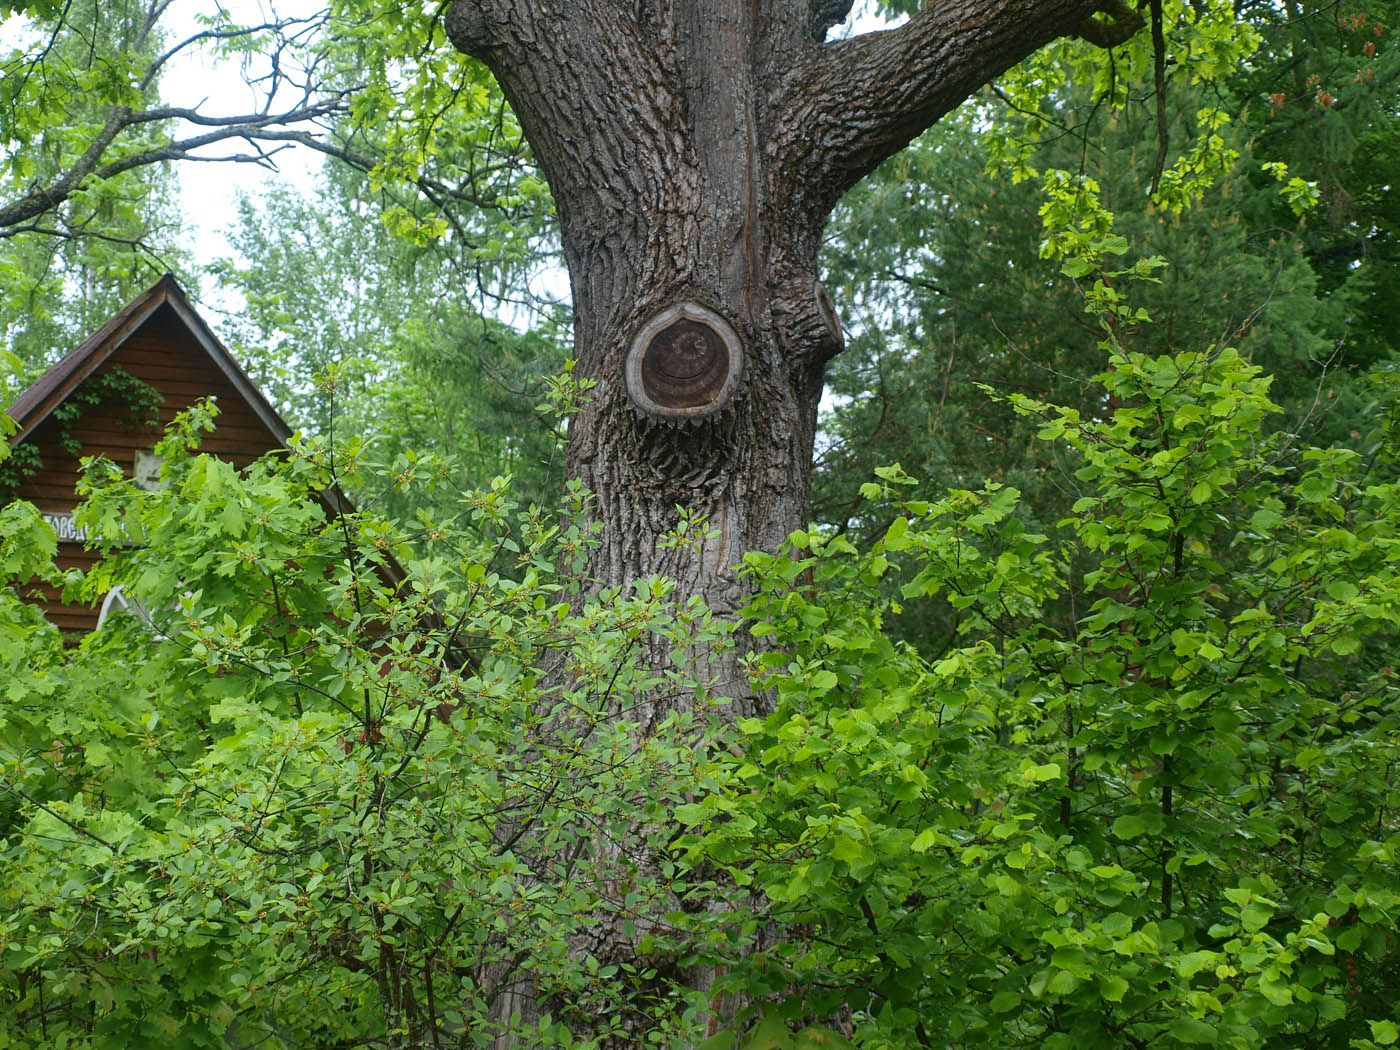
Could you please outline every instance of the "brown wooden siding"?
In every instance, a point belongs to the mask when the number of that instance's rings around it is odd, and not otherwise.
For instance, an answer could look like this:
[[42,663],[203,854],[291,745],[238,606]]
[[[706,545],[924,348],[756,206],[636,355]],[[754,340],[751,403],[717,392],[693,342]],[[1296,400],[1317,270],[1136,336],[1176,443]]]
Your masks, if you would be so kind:
[[[161,438],[162,428],[201,397],[216,396],[220,410],[214,431],[204,437],[202,449],[242,467],[269,451],[282,447],[280,441],[206,353],[172,309],[162,307],[128,337],[93,374],[95,378],[117,366],[154,387],[165,399],[159,410],[160,427],[147,427],[134,422],[129,407],[112,399],[86,408],[66,432],[81,447],[77,455],[66,450],[61,441],[63,427],[51,416],[35,428],[22,443],[38,447],[43,466],[16,488],[16,497],[33,502],[43,512],[70,512],[77,503],[75,492],[82,457],[100,455],[112,460],[129,476],[133,475],[136,451],[149,449]],[[64,603],[51,588],[38,588],[36,595],[50,620],[66,631],[86,631],[96,627],[99,608]],[[60,542],[59,568],[88,568],[97,558],[77,541]]]

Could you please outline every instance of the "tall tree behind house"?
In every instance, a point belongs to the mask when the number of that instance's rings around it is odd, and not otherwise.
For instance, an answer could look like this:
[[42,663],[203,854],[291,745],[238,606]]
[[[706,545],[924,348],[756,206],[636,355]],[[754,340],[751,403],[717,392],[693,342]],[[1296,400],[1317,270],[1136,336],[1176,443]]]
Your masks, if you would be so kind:
[[[32,379],[162,273],[182,268],[183,256],[177,245],[179,226],[176,179],[168,166],[148,165],[99,182],[74,186],[52,209],[22,225],[5,229],[0,245],[0,340],[21,358],[27,371],[20,379]],[[0,115],[0,202],[12,199],[59,179],[86,148],[94,128],[101,127],[118,92],[128,104],[152,105],[158,101],[159,76],[133,91],[112,78],[113,54],[124,54],[134,61],[150,61],[166,44],[162,31],[147,24],[148,10],[136,0],[119,0],[110,4],[75,0],[64,23],[48,32],[38,23],[21,29],[22,44],[0,59],[6,79],[17,85],[8,110]],[[132,132],[132,149],[149,148],[171,123],[154,121]],[[42,84],[47,97],[42,110],[25,91],[32,84]],[[44,44],[42,65],[28,61],[38,48],[22,46],[32,41]]]

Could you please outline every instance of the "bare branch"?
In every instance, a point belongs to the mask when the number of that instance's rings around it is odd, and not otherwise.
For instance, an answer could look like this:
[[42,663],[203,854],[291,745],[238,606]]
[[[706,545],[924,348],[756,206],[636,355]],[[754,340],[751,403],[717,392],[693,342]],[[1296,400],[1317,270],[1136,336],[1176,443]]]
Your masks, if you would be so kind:
[[[32,181],[17,198],[0,202],[0,238],[39,230],[38,219],[56,210],[83,187],[140,167],[175,160],[226,161],[270,165],[272,155],[291,143],[311,140],[284,137],[289,128],[325,126],[347,115],[354,84],[328,89],[317,81],[314,58],[311,63],[285,61],[284,53],[327,26],[329,11],[305,17],[273,19],[250,25],[209,27],[187,36],[131,71],[131,85],[143,92],[150,91],[173,58],[206,45],[272,38],[262,55],[270,69],[249,81],[262,95],[251,112],[213,116],[202,110],[207,99],[192,106],[110,106],[82,152],[58,171]],[[67,31],[84,40],[88,30],[67,20],[67,7],[43,49],[24,62],[21,87],[42,77],[59,35]],[[132,51],[139,53],[153,37],[172,0],[150,0],[142,16]],[[195,152],[223,142],[243,142],[252,149],[219,156],[201,155]],[[138,143],[128,135],[159,123],[179,122],[152,144],[150,130],[144,130]],[[17,95],[15,105],[36,105],[38,101]],[[204,132],[183,135],[191,126]],[[259,143],[278,144],[269,150]],[[99,47],[96,37],[87,43]]]
[[323,23],[328,12],[322,12],[317,15],[301,19],[286,19],[247,26],[236,26],[204,30],[187,37],[160,54],[151,62],[139,83],[143,90],[151,85],[160,72],[170,61],[188,48],[208,43],[225,42],[268,32],[276,34],[279,39],[286,38],[288,29],[318,27]]
[[[313,135],[287,133],[290,128],[340,117],[348,113],[351,88],[315,101],[308,101],[278,112],[212,117],[201,114],[195,109],[164,107],[139,111],[114,106],[107,121],[82,154],[61,176],[0,208],[0,233],[58,207],[86,182],[110,178],[136,168],[174,160],[265,160],[267,156],[201,157],[195,151],[224,141],[314,143]],[[117,138],[125,131],[155,122],[177,119],[212,129],[203,134],[171,139],[154,147],[140,149],[102,163]]]

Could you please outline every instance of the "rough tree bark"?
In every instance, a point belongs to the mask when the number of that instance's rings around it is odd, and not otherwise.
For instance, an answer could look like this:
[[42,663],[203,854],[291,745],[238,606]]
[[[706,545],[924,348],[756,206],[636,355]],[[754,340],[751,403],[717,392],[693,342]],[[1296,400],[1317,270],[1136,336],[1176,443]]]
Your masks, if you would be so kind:
[[[597,381],[591,403],[572,421],[568,469],[594,492],[605,529],[593,569],[606,584],[623,585],[653,572],[668,575],[724,614],[745,597],[732,568],[749,549],[774,549],[807,519],[815,423],[825,363],[842,348],[842,331],[816,273],[821,234],[832,207],[856,182],[985,83],[1052,39],[1073,32],[1102,45],[1125,39],[1142,21],[1118,0],[942,0],[897,29],[825,44],[826,29],[849,11],[849,0],[455,0],[446,11],[446,27],[453,44],[491,69],[520,122],[557,203],[575,310],[575,352],[582,375]],[[657,540],[676,524],[678,505],[708,516],[714,535],[697,548],[658,549]],[[714,667],[738,714],[759,704],[731,664]]]
[[[816,413],[825,362],[843,345],[839,325],[817,278],[817,254],[828,213],[847,189],[983,84],[1051,39],[1073,31],[1101,42],[1134,26],[1135,14],[1111,0],[952,0],[927,8],[900,28],[825,44],[826,24],[845,15],[830,0],[455,0],[445,18],[454,45],[488,65],[514,110],[557,202],[575,309],[575,353],[583,375],[597,381],[592,402],[572,423],[568,469],[592,489],[606,530],[593,568],[602,581],[622,585],[653,572],[667,574],[726,613],[744,597],[731,568],[748,549],[772,549],[806,521]],[[678,505],[707,516],[715,535],[698,550],[658,550],[656,540],[676,524]],[[650,354],[641,346],[629,391],[628,352],[639,333],[657,336]],[[728,362],[724,337],[740,347]]]

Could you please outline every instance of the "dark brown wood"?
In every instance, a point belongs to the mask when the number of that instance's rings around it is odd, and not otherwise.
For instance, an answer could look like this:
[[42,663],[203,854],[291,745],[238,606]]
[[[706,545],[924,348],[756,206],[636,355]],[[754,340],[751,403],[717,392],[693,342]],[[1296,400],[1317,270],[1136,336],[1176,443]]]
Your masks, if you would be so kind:
[[[172,278],[166,277],[137,299],[49,371],[19,397],[9,411],[21,426],[14,443],[37,448],[42,466],[20,483],[13,496],[32,502],[41,512],[69,514],[78,502],[75,492],[83,457],[104,456],[133,477],[137,452],[151,450],[162,434],[163,427],[202,397],[215,397],[219,410],[214,431],[204,436],[202,449],[242,468],[268,452],[285,449],[288,427],[193,309]],[[163,398],[154,427],[133,419],[129,406],[108,399],[86,408],[72,423],[61,423],[54,411],[86,384],[117,368],[149,384]],[[48,618],[64,631],[83,632],[96,627],[98,607],[66,603],[52,587],[40,586],[27,589],[43,607]],[[89,569],[99,558],[78,540],[61,538],[56,564],[61,569]]]
[[724,340],[711,328],[698,321],[682,319],[674,322],[647,341],[640,362],[640,380],[647,397],[668,408],[683,409],[703,407],[716,402],[732,371]]

